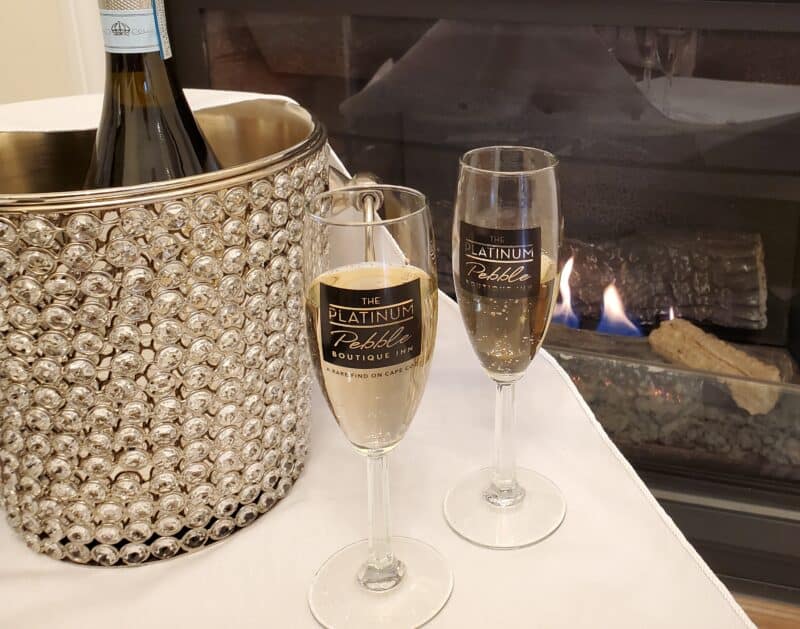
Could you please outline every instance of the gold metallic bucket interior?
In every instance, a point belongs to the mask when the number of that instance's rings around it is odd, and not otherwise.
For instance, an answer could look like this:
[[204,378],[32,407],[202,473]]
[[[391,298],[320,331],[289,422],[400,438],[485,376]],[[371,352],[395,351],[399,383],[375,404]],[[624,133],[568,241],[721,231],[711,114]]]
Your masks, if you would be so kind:
[[215,152],[223,169],[217,172],[140,186],[130,186],[105,190],[81,191],[90,158],[96,129],[47,132],[0,131],[0,155],[3,159],[0,169],[0,209],[18,209],[37,205],[37,212],[52,209],[66,209],[65,204],[99,207],[98,198],[130,197],[131,201],[157,199],[164,191],[197,186],[225,179],[229,179],[282,162],[324,143],[325,130],[307,111],[298,105],[279,99],[259,98],[200,110],[195,115],[209,143]]

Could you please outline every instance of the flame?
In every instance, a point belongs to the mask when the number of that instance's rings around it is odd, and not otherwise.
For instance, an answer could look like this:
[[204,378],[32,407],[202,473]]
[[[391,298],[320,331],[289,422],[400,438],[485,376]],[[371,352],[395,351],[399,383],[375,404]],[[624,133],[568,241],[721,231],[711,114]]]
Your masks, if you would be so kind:
[[580,323],[579,319],[572,308],[571,298],[570,279],[574,264],[574,256],[569,258],[562,269],[559,284],[559,290],[561,298],[561,302],[557,304],[553,312],[553,321],[571,327],[578,328]]
[[559,288],[562,298],[562,302],[569,311],[572,312],[571,297],[571,291],[569,282],[574,264],[574,257],[570,257],[565,264],[562,270],[559,284]]
[[670,305],[669,312],[669,320],[671,321],[675,319],[675,315],[674,308],[671,306]]
[[631,336],[643,336],[638,327],[626,316],[623,303],[618,291],[613,283],[607,286],[603,294],[603,307],[601,319],[597,329],[598,332],[620,335]]

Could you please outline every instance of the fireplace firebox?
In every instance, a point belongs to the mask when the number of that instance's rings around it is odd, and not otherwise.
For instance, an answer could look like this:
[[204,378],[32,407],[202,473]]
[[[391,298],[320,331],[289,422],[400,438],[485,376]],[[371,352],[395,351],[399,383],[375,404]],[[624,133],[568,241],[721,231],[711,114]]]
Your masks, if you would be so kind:
[[488,144],[525,144],[549,149],[559,157],[564,236],[561,257],[561,300],[545,344],[569,374],[599,420],[712,567],[736,589],[800,600],[800,152],[800,3],[723,2],[485,3],[437,0],[390,3],[335,0],[327,3],[238,0],[176,0],[170,4],[176,31],[180,75],[188,86],[287,93],[315,112],[328,127],[333,146],[350,168],[420,189],[430,198],[436,223],[441,287],[451,294],[450,231],[458,158],[465,149]]

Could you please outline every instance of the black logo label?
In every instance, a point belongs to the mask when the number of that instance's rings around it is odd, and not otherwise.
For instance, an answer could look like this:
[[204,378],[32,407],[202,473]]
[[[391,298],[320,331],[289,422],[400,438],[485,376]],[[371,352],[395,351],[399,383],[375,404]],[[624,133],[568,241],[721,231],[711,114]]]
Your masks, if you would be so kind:
[[481,296],[506,298],[525,297],[538,293],[540,283],[541,263],[541,229],[537,227],[524,229],[495,229],[476,226],[460,221],[460,284],[463,289]]
[[422,342],[421,319],[420,280],[416,279],[400,285],[382,289],[366,290],[353,290],[322,284],[320,288],[320,309],[323,357],[326,362],[343,367],[366,369],[396,365],[420,356]]

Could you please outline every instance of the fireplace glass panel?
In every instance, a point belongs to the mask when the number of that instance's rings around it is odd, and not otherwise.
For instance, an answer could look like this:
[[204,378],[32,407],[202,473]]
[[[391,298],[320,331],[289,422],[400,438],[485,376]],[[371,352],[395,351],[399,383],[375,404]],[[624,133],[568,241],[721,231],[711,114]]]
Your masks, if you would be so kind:
[[[295,14],[224,9],[204,12],[211,87],[288,94],[316,113],[328,127],[333,147],[352,171],[370,172],[384,181],[419,188],[430,198],[436,222],[441,287],[452,295],[450,232],[459,154],[471,147],[494,144],[522,144],[545,148],[559,155],[564,236],[561,264],[574,258],[570,283],[572,320],[559,316],[546,342],[617,444],[641,470],[677,470],[686,477],[718,479],[733,485],[778,489],[783,507],[800,506],[800,343],[797,259],[800,215],[800,34],[686,27],[589,25],[551,26],[525,23]],[[723,351],[710,353],[690,334],[659,347],[650,336],[670,319],[670,312],[727,342]],[[641,336],[598,332],[609,286],[615,286],[624,313]],[[758,362],[743,370],[737,350]],[[689,363],[676,362],[675,355],[689,353]]]

